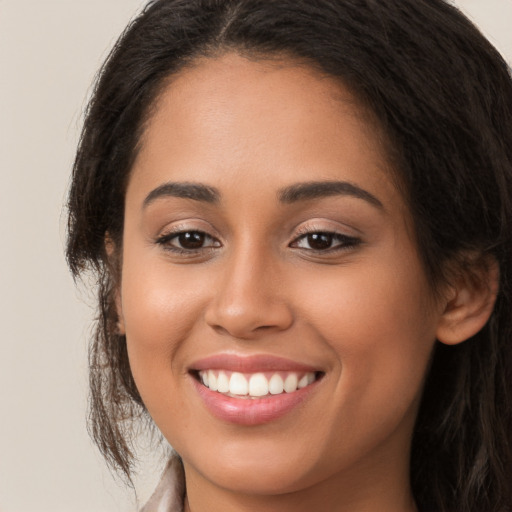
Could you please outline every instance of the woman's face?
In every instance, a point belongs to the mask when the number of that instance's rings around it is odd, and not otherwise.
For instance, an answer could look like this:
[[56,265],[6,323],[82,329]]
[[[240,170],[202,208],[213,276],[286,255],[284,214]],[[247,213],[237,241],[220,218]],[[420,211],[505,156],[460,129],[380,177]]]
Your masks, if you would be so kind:
[[230,54],[217,59],[203,60],[174,77],[161,96],[147,126],[127,189],[122,264],[122,282],[119,295],[120,327],[126,333],[131,369],[144,403],[162,433],[183,457],[189,484],[245,493],[276,494],[328,486],[347,493],[367,492],[370,486],[388,488],[398,479],[406,483],[410,440],[420,395],[441,312],[433,298],[414,242],[408,211],[393,182],[377,133],[357,102],[339,83],[301,65],[272,61],[255,62]]

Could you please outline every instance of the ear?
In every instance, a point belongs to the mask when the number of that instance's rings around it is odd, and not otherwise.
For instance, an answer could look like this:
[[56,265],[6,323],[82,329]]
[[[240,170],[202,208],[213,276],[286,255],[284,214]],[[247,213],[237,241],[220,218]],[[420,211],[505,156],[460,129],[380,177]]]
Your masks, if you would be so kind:
[[113,291],[115,304],[117,315],[117,334],[122,335],[126,335],[121,296],[121,270],[120,257],[114,242],[108,233],[106,233],[104,243],[108,261],[109,271],[113,277],[114,283],[114,287]]
[[460,271],[454,284],[450,285],[445,305],[437,330],[437,339],[444,344],[453,345],[463,342],[474,335],[482,329],[489,319],[495,304],[499,288],[499,266],[495,258],[491,256],[480,256],[477,261],[473,260],[469,265],[465,265]]

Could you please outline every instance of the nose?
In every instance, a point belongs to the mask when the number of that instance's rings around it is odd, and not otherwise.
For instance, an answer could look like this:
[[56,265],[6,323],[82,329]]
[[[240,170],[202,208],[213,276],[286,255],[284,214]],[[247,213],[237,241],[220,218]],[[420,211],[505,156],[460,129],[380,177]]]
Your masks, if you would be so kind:
[[282,277],[276,264],[272,264],[269,260],[255,254],[245,254],[237,255],[223,263],[223,269],[217,282],[218,286],[214,292],[213,297],[206,309],[205,318],[207,324],[221,334],[226,334],[238,339],[256,339],[265,333],[278,332],[288,329],[293,324],[293,314],[289,303],[285,298],[285,288]]

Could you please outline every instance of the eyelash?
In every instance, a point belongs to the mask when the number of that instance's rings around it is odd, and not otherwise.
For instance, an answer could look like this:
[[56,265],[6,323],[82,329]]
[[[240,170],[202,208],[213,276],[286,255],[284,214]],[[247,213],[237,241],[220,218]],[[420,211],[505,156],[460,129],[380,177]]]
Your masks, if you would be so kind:
[[[308,252],[316,254],[330,254],[343,251],[346,251],[356,247],[361,243],[361,239],[333,231],[318,229],[303,229],[289,246],[291,247],[297,247],[300,242],[314,236],[323,237],[329,237],[331,244],[335,243],[336,245],[322,249],[316,249],[312,248],[306,249]],[[311,239],[309,243],[311,246]]]
[[[216,239],[205,232],[200,230],[184,229],[180,229],[163,235],[156,240],[156,244],[163,246],[165,250],[178,254],[185,255],[193,255],[206,250],[221,247],[220,243]],[[201,237],[205,240],[209,240],[214,241],[212,245],[206,247],[188,248],[179,247],[172,245],[171,241],[176,240],[185,235],[193,235]]]
[[[221,247],[221,243],[206,232],[199,230],[190,230],[180,229],[161,236],[155,241],[158,245],[163,246],[165,250],[180,255],[187,255],[192,256],[205,251]],[[328,241],[332,246],[324,248],[301,248],[309,253],[320,254],[330,254],[349,250],[356,247],[361,243],[361,239],[354,237],[331,231],[319,229],[303,229],[288,246],[301,249],[299,245],[302,241],[307,240],[310,246],[312,241],[307,238],[317,236],[320,241],[322,237]],[[172,245],[172,241],[187,235],[190,237],[199,237],[198,243],[202,245],[200,247],[190,248],[179,247]],[[210,245],[206,246],[203,245],[206,240],[210,240]]]

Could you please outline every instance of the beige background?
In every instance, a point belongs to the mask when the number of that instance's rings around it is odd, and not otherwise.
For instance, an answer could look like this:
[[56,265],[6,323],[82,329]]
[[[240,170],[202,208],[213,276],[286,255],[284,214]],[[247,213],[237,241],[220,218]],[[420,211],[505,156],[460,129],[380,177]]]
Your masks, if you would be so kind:
[[[62,209],[65,200],[69,172],[81,122],[81,116],[94,74],[121,30],[144,2],[137,0],[0,0],[0,330],[2,338],[0,342],[0,512],[131,511],[135,509],[133,494],[114,482],[87,436],[85,428],[86,378],[86,344],[93,312],[86,304],[88,298],[75,290],[63,259],[64,221]],[[479,24],[484,32],[512,63],[512,0],[459,0],[458,4]],[[150,491],[159,469],[150,459],[137,485],[142,501]]]

